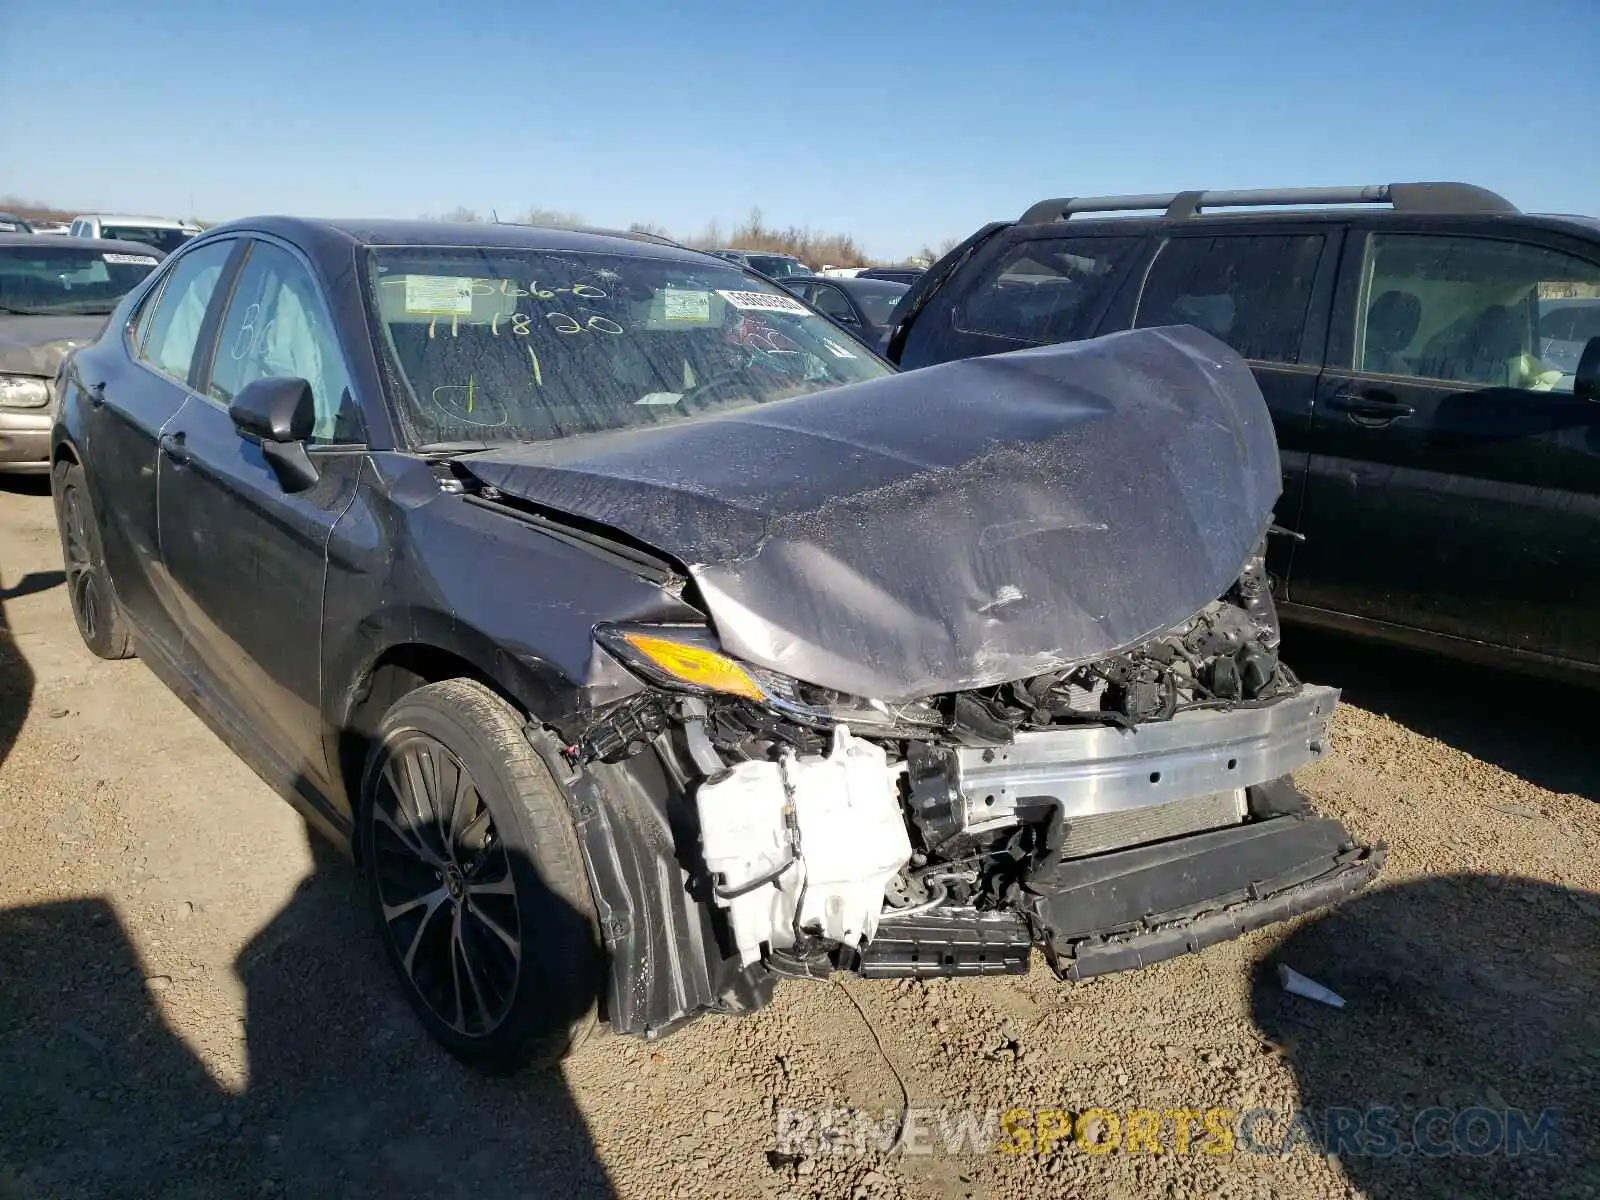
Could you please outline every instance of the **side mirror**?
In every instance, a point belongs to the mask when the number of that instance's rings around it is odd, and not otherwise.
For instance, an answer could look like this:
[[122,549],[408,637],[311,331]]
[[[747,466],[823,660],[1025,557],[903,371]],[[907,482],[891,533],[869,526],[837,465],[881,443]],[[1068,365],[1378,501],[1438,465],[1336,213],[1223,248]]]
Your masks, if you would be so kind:
[[1589,339],[1581,356],[1575,373],[1573,390],[1576,398],[1593,402],[1600,402],[1600,335]]
[[304,378],[274,377],[254,380],[239,391],[229,407],[229,415],[240,434],[259,439],[264,442],[289,443],[303,441],[310,436],[315,423],[315,411],[311,386]]
[[285,492],[301,492],[316,482],[319,473],[303,445],[313,432],[316,416],[312,388],[308,381],[294,377],[273,377],[255,380],[241,389],[229,406],[229,415],[240,435],[260,441],[263,456],[271,467]]

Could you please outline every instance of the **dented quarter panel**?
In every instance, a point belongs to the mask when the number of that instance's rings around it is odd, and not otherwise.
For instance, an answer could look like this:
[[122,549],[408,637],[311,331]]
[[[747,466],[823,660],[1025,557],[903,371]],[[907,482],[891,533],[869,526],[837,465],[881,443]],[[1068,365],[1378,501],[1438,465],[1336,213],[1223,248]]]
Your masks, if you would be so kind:
[[1209,334],[1185,327],[1141,330],[1084,342],[964,361],[672,425],[484,452],[462,460],[471,473],[508,494],[625,532],[685,563],[729,653],[823,687],[889,700],[984,686],[1103,656],[1184,620],[1231,584],[1267,526],[1281,484],[1269,411],[1244,361]]

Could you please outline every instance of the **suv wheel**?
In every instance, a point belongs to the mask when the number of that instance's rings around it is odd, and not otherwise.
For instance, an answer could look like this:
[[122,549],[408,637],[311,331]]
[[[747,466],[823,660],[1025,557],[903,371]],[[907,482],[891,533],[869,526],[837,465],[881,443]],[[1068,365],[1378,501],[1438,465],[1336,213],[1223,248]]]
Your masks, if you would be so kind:
[[399,699],[380,722],[362,786],[360,838],[370,897],[387,953],[416,1012],[435,1039],[464,1062],[494,1074],[555,1063],[584,1038],[594,1024],[603,966],[593,900],[583,859],[563,794],[523,734],[524,719],[506,701],[479,683],[460,679],[425,685]]
[[52,469],[52,492],[71,609],[82,640],[91,652],[104,659],[121,659],[132,655],[131,639],[127,623],[118,605],[105,564],[101,538],[87,490],[85,472],[79,464],[63,460]]

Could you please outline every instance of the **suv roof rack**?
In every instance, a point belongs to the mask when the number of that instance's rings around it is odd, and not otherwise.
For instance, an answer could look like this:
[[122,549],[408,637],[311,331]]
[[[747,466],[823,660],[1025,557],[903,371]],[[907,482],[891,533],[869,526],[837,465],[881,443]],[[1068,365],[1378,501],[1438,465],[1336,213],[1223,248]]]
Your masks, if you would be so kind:
[[1348,187],[1189,191],[1175,193],[1053,198],[1034,204],[1023,214],[1020,224],[1034,224],[1065,220],[1078,213],[1131,211],[1161,209],[1168,219],[1189,219],[1207,208],[1304,205],[1389,204],[1397,211],[1437,213],[1515,213],[1519,211],[1512,203],[1496,193],[1474,185],[1455,182],[1414,182]]

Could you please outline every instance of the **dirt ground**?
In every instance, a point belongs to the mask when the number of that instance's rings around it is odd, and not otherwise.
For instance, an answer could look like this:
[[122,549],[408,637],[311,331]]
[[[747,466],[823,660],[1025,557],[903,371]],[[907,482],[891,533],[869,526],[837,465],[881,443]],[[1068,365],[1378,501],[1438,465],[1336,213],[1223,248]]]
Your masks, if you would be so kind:
[[[1038,962],[1024,979],[924,983],[788,982],[765,1011],[747,1019],[708,1018],[657,1044],[602,1035],[553,1074],[490,1082],[467,1072],[427,1042],[391,979],[361,906],[354,868],[311,839],[291,811],[138,662],[95,661],[80,645],[66,603],[48,494],[35,483],[0,483],[0,1197],[850,1197],[852,1200],[988,1200],[1007,1196],[1415,1197],[1600,1195],[1600,762],[1596,695],[1291,631],[1291,659],[1304,676],[1346,688],[1334,755],[1302,776],[1319,807],[1392,849],[1378,886],[1335,911],[1133,974],[1063,985]],[[1418,1110],[1552,1113],[1557,1135],[1540,1150],[1482,1155],[1363,1152],[1303,1136],[1290,1117],[1329,1110],[1397,1109],[1402,1144]],[[1221,1136],[1185,1145],[1164,1117],[1156,1151],[1116,1141],[1129,1109],[1270,1110],[1230,1154]],[[1282,993],[1274,965],[1285,962],[1346,996],[1342,1011]],[[1024,1109],[1023,1135],[1058,1130],[1063,1117],[1110,1110],[1044,1153],[993,1114]],[[860,1134],[862,1120],[911,1111],[899,1154]],[[963,1119],[986,1131],[987,1153],[950,1136]]]

